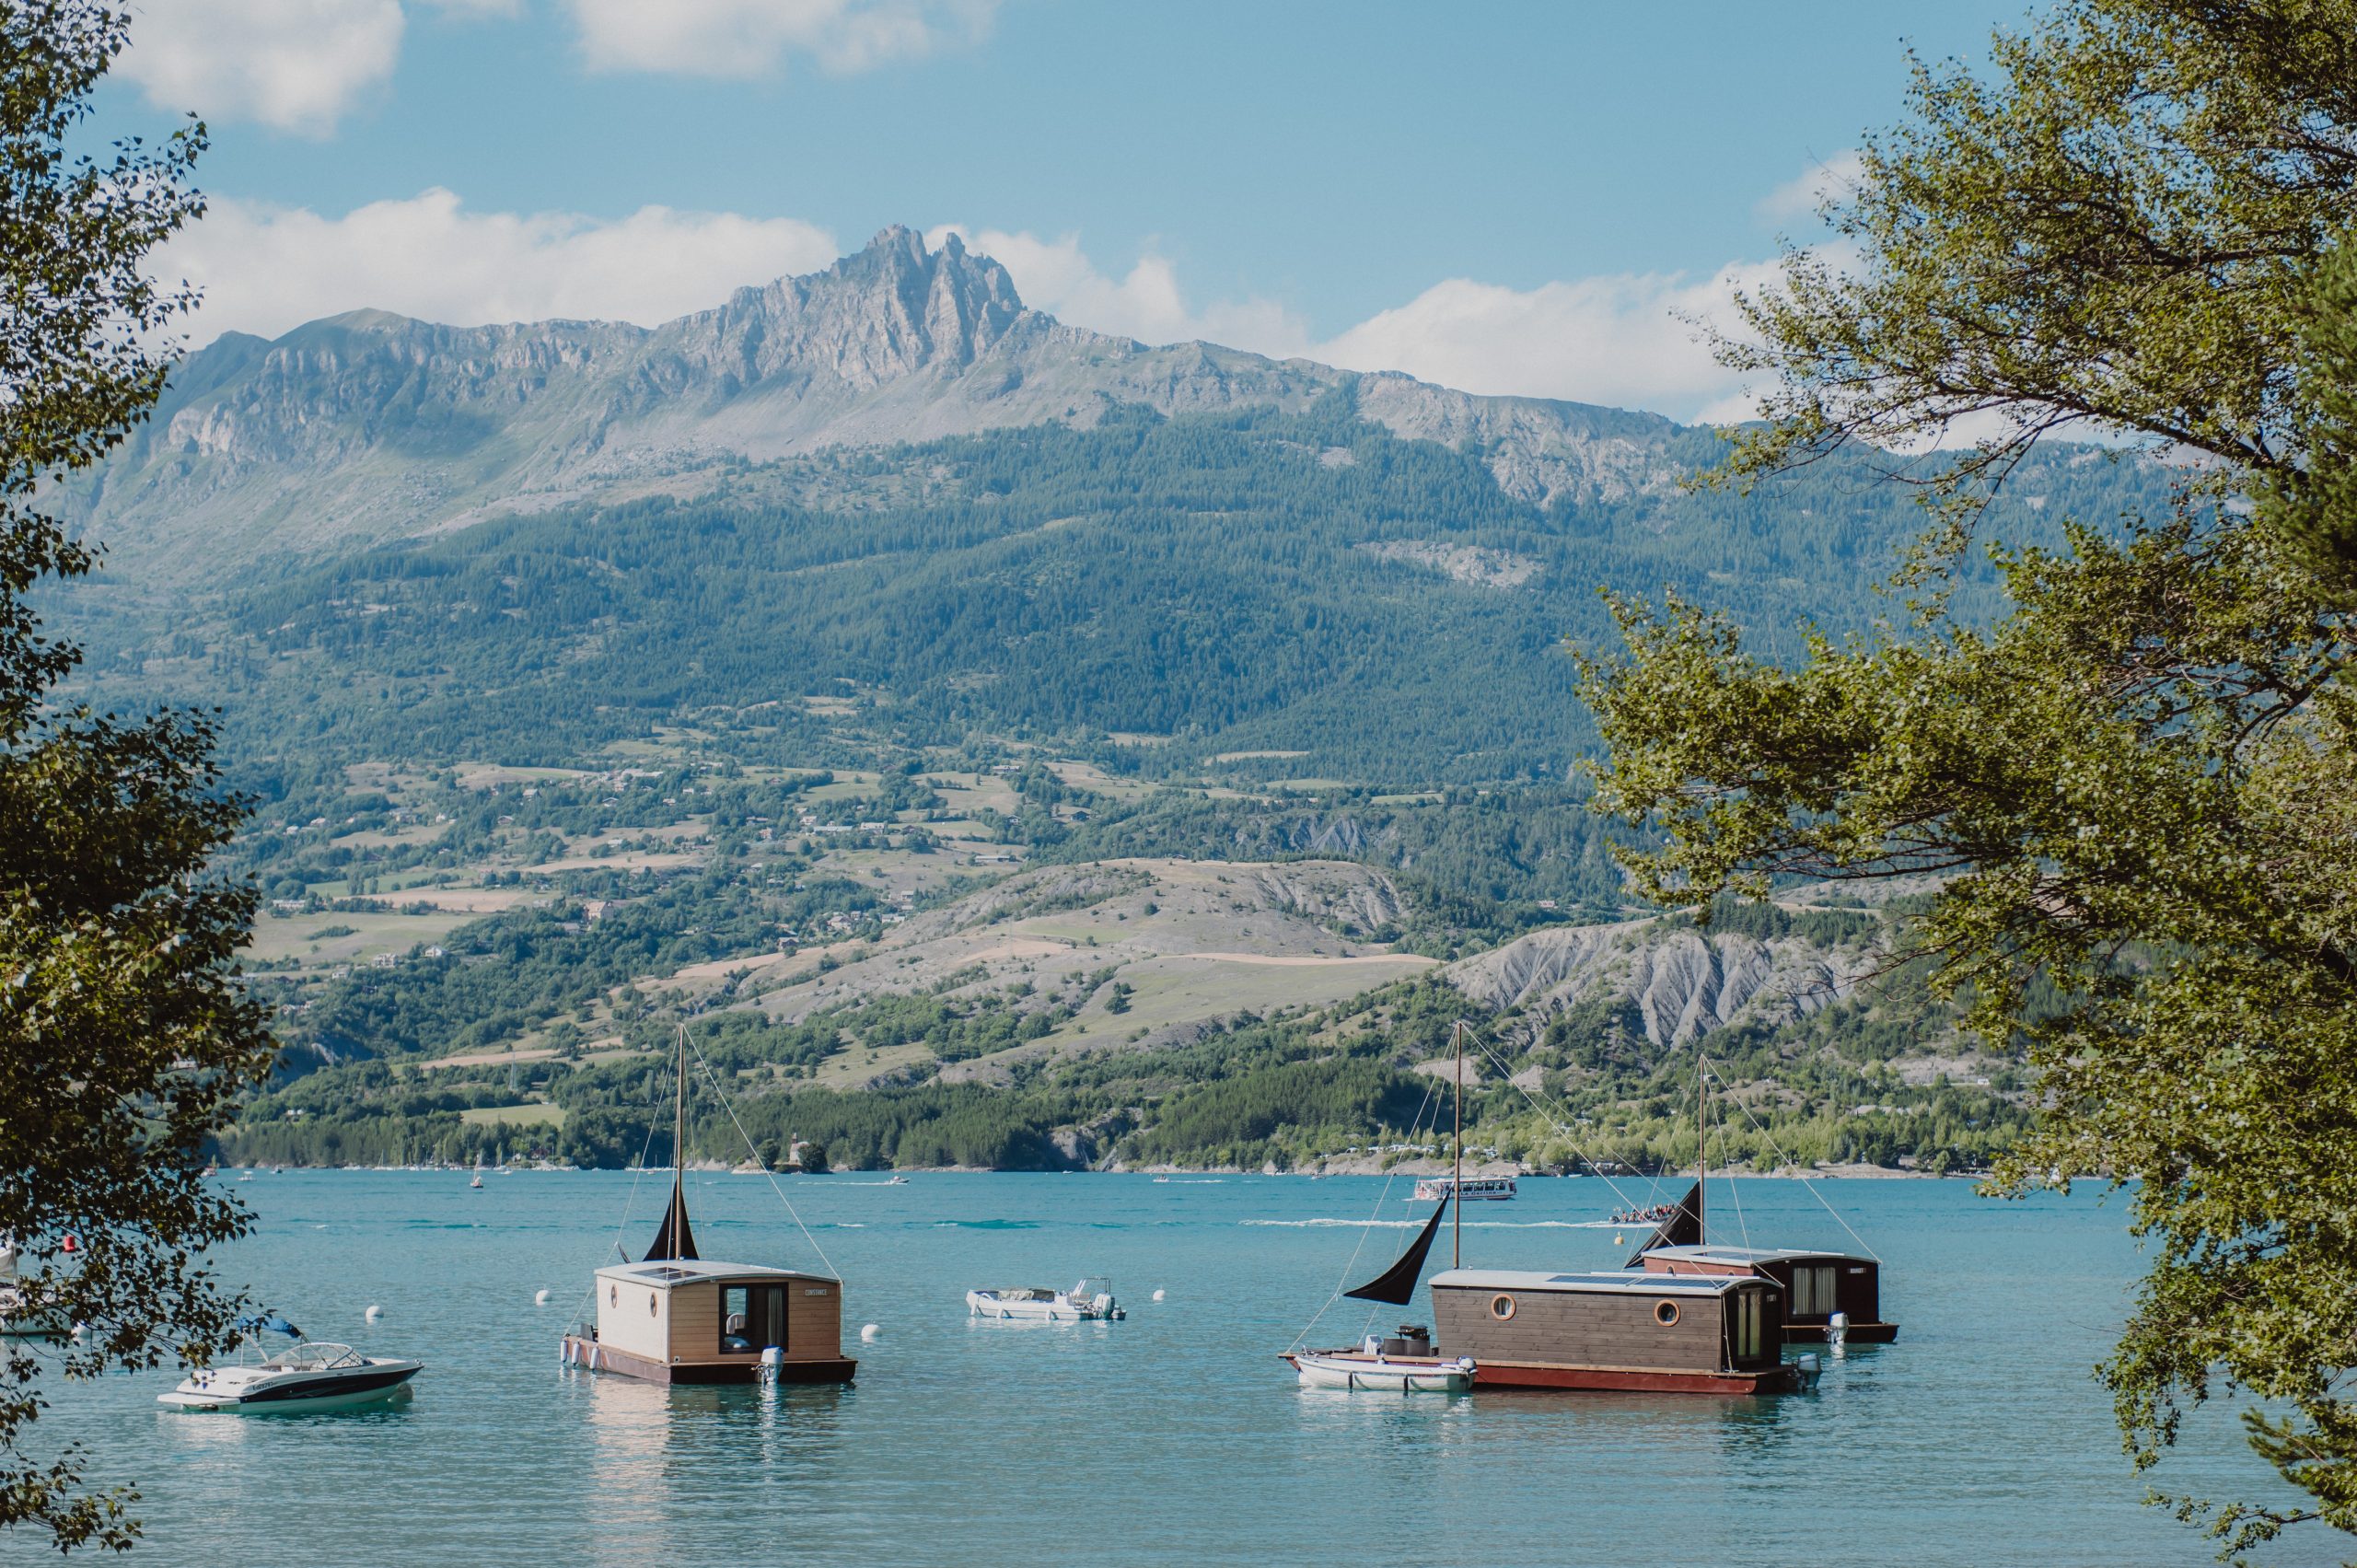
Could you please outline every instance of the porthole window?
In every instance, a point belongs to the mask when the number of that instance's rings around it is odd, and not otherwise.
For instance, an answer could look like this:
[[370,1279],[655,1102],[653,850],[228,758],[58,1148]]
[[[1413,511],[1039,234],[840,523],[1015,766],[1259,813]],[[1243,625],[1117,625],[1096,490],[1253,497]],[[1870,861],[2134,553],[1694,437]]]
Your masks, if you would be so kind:
[[1680,1307],[1675,1301],[1663,1300],[1656,1303],[1654,1313],[1656,1322],[1665,1327],[1677,1325],[1680,1318]]
[[618,1284],[610,1284],[610,1306],[618,1306],[619,1291]]
[[650,1292],[649,1300],[649,1309],[650,1317],[658,1316],[658,1298],[656,1293]]
[[1489,1306],[1492,1316],[1501,1321],[1511,1319],[1516,1312],[1516,1303],[1510,1295],[1501,1294],[1493,1296]]

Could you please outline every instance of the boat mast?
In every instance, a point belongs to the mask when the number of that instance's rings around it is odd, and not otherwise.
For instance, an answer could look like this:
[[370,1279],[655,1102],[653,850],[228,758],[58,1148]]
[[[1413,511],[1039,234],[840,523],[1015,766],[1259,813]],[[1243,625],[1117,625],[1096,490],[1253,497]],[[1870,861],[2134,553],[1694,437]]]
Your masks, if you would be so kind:
[[683,1022],[678,1028],[677,1095],[675,1108],[675,1167],[677,1182],[684,1184],[687,1084],[686,1062],[687,1034]]
[[1460,1018],[1455,1025],[1455,1092],[1453,1096],[1453,1153],[1451,1195],[1456,1202],[1452,1216],[1452,1268],[1461,1267],[1461,1232],[1462,1197],[1461,1185],[1462,1141],[1463,1041],[1465,1025]]
[[1699,1245],[1707,1246],[1707,1229],[1705,1216],[1707,1205],[1707,1132],[1708,1077],[1706,1059],[1698,1051],[1698,1180],[1696,1193],[1697,1240]]

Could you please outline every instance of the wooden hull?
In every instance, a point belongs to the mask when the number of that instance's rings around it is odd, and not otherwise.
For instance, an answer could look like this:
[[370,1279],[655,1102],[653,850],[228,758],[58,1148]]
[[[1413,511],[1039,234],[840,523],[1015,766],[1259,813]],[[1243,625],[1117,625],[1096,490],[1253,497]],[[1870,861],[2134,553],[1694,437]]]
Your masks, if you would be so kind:
[[[663,1385],[751,1383],[760,1379],[761,1365],[736,1361],[705,1363],[664,1363],[576,1336],[566,1335],[562,1338],[563,1363],[596,1371],[613,1373]],[[776,1369],[777,1382],[801,1384],[845,1384],[853,1382],[858,1362],[838,1357],[783,1361]]]
[[1754,1372],[1717,1374],[1504,1362],[1480,1360],[1474,1379],[1476,1389],[1512,1388],[1564,1391],[1668,1392],[1743,1396],[1792,1391],[1801,1386],[1798,1373],[1782,1365]]
[[[1852,1322],[1848,1328],[1844,1340],[1849,1343],[1894,1343],[1898,1334],[1898,1324],[1886,1322]],[[1826,1342],[1829,1337],[1826,1325],[1786,1323],[1783,1329],[1783,1337],[1786,1343]]]

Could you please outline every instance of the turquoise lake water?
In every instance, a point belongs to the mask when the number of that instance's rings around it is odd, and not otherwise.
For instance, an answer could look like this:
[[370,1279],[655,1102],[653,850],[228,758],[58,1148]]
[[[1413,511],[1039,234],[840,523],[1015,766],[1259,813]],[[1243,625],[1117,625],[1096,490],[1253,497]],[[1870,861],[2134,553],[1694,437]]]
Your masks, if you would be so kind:
[[[617,1237],[643,1251],[668,1179],[608,1172],[492,1175],[479,1192],[450,1172],[289,1172],[237,1185],[261,1220],[256,1236],[222,1254],[223,1271],[319,1338],[424,1360],[413,1399],[382,1411],[254,1419],[176,1413],[153,1402],[176,1378],[160,1373],[58,1388],[47,1434],[87,1441],[102,1469],[138,1481],[147,1537],[131,1562],[215,1564],[1275,1562],[1648,1563],[1674,1559],[1783,1565],[2204,1563],[2208,1544],[2140,1500],[2090,1368],[2110,1342],[2139,1265],[2116,1200],[1984,1201],[1961,1181],[1825,1182],[1818,1191],[1885,1260],[1885,1308],[1902,1338],[1830,1363],[1817,1394],[1770,1399],[1486,1393],[1457,1399],[1299,1391],[1278,1355],[1341,1282],[1383,1179],[1002,1175],[830,1176],[785,1184],[847,1289],[847,1324],[879,1324],[852,1389],[665,1389],[560,1368],[556,1343]],[[1519,1201],[1468,1211],[1467,1264],[1550,1270],[1616,1265],[1609,1191],[1594,1179],[1527,1180]],[[819,1261],[761,1178],[695,1176],[690,1200],[706,1257],[805,1267]],[[1120,1323],[1027,1326],[970,1319],[961,1297],[971,1285],[1065,1284],[1085,1272],[1109,1275],[1131,1317]],[[1714,1239],[1837,1247],[1848,1238],[1799,1183],[1739,1182],[1742,1215],[1714,1182]],[[2177,1486],[2261,1484],[2220,1411],[2162,1478]],[[1422,1213],[1399,1179],[1354,1272],[1375,1273]],[[1348,1342],[1367,1320],[1364,1303],[1329,1312],[1314,1340]],[[2290,1564],[2339,1559],[2320,1537],[2270,1557]],[[0,1539],[0,1562],[57,1561],[34,1540]]]

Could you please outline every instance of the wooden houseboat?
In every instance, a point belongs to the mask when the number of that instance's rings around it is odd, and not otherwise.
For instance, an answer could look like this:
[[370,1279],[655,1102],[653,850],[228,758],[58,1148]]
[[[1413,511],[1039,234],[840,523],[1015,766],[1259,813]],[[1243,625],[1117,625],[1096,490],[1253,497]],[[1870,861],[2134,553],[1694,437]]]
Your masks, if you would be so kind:
[[696,1250],[684,1196],[686,1040],[680,1030],[674,1187],[661,1226],[643,1260],[600,1268],[595,1272],[596,1322],[563,1336],[563,1363],[664,1384],[746,1382],[848,1383],[857,1367],[842,1351],[842,1284],[833,1277],[757,1265],[703,1260]]
[[1639,1260],[1647,1274],[1683,1276],[1738,1276],[1766,1279],[1779,1287],[1783,1302],[1782,1339],[1787,1342],[1825,1342],[1835,1313],[1846,1316],[1845,1339],[1851,1342],[1889,1343],[1896,1340],[1898,1326],[1880,1318],[1878,1263],[1871,1258],[1791,1249],[1755,1249],[1696,1244],[1656,1247],[1641,1253]]
[[1782,1361],[1781,1291],[1766,1280],[1746,1275],[1672,1275],[1645,1272],[1559,1273],[1451,1268],[1431,1279],[1436,1342],[1446,1354],[1469,1356],[1476,1365],[1475,1387],[1745,1394],[1788,1391],[1807,1386],[1807,1369]]
[[702,1260],[691,1255],[646,1260],[597,1270],[598,1321],[588,1336],[567,1335],[564,1353],[567,1363],[665,1384],[751,1382],[764,1374],[764,1351],[779,1353],[768,1358],[768,1375],[782,1382],[842,1383],[852,1379],[857,1364],[842,1354],[842,1286],[825,1276],[760,1266]]

